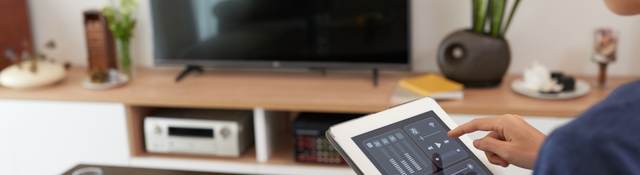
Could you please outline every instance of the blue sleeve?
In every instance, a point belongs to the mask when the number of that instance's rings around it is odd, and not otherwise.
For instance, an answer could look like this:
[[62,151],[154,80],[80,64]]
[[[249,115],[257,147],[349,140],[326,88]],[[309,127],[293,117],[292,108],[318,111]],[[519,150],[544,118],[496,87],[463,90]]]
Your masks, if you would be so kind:
[[585,147],[592,147],[592,145],[583,143],[575,138],[570,138],[564,134],[555,132],[548,137],[540,150],[537,161],[535,164],[534,175],[558,175],[581,174],[610,174],[599,168],[601,166],[591,167],[587,166],[592,163],[583,160],[589,160],[598,161],[597,155],[595,155]]
[[616,90],[606,99],[588,110],[575,120],[564,126],[555,130],[552,134],[548,136],[540,151],[534,170],[534,174],[539,175],[582,174],[640,174],[640,133],[640,80],[621,87]]
[[562,128],[566,130],[555,132],[547,138],[540,151],[533,175],[557,175],[580,174],[630,174],[638,173],[637,169],[639,165],[628,165],[638,162],[626,160],[630,156],[636,156],[625,149],[620,149],[619,144],[614,139],[608,138],[603,138],[601,134],[597,136],[591,135],[586,135],[571,131],[565,131],[569,128]]

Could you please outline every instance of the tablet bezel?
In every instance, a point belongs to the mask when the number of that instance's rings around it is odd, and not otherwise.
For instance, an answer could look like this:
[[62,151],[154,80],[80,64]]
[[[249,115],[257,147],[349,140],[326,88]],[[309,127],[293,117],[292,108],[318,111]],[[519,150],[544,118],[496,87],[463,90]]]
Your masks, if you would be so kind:
[[[383,127],[430,111],[434,112],[442,122],[452,129],[458,126],[439,105],[431,98],[426,97],[404,104],[373,114],[346,122],[333,126],[328,130],[328,134],[335,143],[340,147],[342,154],[347,154],[348,160],[349,158],[353,167],[365,174],[382,174],[379,171],[352,139],[354,137]],[[493,174],[498,175],[502,174],[495,165],[489,163],[484,153],[474,147],[471,140],[466,135],[459,138],[463,143]]]

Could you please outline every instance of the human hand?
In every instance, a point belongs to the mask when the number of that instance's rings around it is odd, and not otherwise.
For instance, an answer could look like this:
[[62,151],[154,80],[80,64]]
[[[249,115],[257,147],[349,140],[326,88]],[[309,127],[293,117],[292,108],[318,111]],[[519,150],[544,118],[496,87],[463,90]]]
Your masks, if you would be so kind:
[[490,133],[486,136],[473,142],[475,147],[485,152],[488,159],[491,163],[505,167],[511,164],[524,168],[531,169],[537,158],[538,152],[546,136],[526,122],[522,117],[515,115],[503,115],[498,117],[483,118],[475,119],[452,130],[447,134],[452,138],[459,137],[462,135],[478,131],[489,131]]

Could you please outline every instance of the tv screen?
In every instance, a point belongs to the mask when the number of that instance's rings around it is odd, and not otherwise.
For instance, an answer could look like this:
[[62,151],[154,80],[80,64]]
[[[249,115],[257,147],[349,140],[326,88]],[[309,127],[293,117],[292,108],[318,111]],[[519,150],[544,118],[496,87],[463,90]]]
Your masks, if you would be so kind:
[[187,64],[209,66],[261,66],[330,68],[335,67],[358,68],[408,68],[410,60],[409,21],[409,7],[408,0],[152,0],[151,2],[154,38],[154,55],[156,64]]

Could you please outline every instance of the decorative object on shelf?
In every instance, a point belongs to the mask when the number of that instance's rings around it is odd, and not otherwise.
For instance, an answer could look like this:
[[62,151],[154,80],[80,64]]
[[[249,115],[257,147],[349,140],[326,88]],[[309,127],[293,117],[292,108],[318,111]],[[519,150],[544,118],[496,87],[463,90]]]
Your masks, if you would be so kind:
[[534,63],[532,66],[526,69],[522,79],[517,79],[512,82],[511,87],[516,93],[530,97],[539,99],[556,100],[571,99],[583,96],[589,93],[591,88],[586,81],[577,79],[561,72],[551,72],[544,66],[538,63]]
[[104,175],[103,170],[101,168],[95,167],[83,167],[85,168],[80,168],[75,170],[70,174],[72,175]]
[[138,3],[134,0],[120,0],[120,3],[115,3],[102,9],[102,13],[107,20],[108,28],[112,33],[116,41],[119,69],[123,73],[127,75],[131,79],[133,75],[133,63],[131,59],[130,46],[130,42],[133,35],[133,30],[136,24],[136,20],[133,13]]
[[325,137],[326,130],[333,125],[355,118],[363,116],[359,114],[341,114],[319,113],[300,113],[293,123],[294,141],[294,153],[296,162],[310,163],[333,164],[347,164],[344,160]]
[[105,72],[93,72],[89,78],[84,81],[83,82],[83,86],[85,89],[94,90],[106,90],[115,88],[120,87],[124,85],[129,81],[129,77],[122,73],[114,69],[111,69]]
[[464,87],[462,84],[449,80],[445,78],[440,75],[431,74],[427,74],[414,77],[407,78],[400,80],[391,98],[392,104],[400,104],[415,100],[416,99],[424,97],[430,97],[437,100],[460,100],[464,98],[464,93],[463,91]]
[[440,45],[438,52],[438,64],[441,71],[447,78],[462,83],[467,87],[493,87],[500,84],[510,64],[511,54],[509,43],[504,37],[509,28],[515,13],[520,5],[520,0],[515,0],[507,19],[506,23],[503,23],[505,15],[507,0],[472,0],[473,4],[472,7],[473,20],[471,29],[459,30],[447,36]]
[[[0,52],[4,52],[7,50],[18,50],[22,47],[23,43],[31,43],[32,39],[31,22],[29,16],[29,0],[2,0],[0,3],[0,23],[2,27],[0,27]],[[17,63],[17,61],[9,61],[9,58],[0,56],[0,70],[1,70],[13,64]],[[32,52],[32,50],[28,50],[28,52]]]
[[[20,57],[12,50],[5,50],[5,57],[12,62],[17,62],[11,66],[4,69],[0,73],[0,85],[10,88],[17,89],[30,89],[42,87],[54,84],[64,79],[66,75],[66,64],[61,64],[52,59],[47,58],[44,54],[29,53],[30,48],[26,42]],[[47,47],[53,47],[50,49],[54,49],[55,45]]]
[[121,86],[127,83],[129,79],[127,75],[122,73],[117,70],[116,52],[114,40],[113,36],[108,28],[106,18],[102,15],[100,11],[94,10],[89,10],[84,13],[84,21],[88,55],[89,71],[88,69],[89,77],[83,83],[84,88],[92,90],[105,90]]
[[617,54],[618,40],[617,33],[613,30],[609,28],[600,28],[595,31],[594,36],[594,49],[592,57],[592,61],[598,64],[599,68],[598,81],[598,87],[604,88],[606,84],[607,72],[607,68],[609,64],[615,62],[617,58]]

